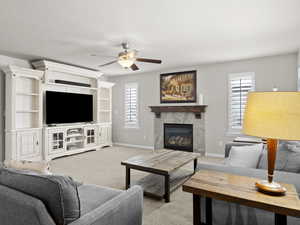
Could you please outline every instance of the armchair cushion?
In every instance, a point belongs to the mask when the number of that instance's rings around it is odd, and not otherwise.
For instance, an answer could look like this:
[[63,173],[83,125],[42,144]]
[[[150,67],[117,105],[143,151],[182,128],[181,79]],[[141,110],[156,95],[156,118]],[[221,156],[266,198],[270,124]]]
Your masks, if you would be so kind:
[[80,199],[81,205],[81,214],[82,216],[91,211],[102,205],[116,196],[122,193],[122,191],[105,187],[85,184],[78,187],[78,191]]

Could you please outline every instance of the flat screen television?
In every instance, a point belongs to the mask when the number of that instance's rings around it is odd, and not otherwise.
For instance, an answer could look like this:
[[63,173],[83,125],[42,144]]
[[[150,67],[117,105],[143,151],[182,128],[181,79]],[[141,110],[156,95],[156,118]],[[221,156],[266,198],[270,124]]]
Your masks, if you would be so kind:
[[58,92],[50,91],[46,91],[46,124],[74,123],[83,122],[93,122],[93,95],[83,94],[72,93]]

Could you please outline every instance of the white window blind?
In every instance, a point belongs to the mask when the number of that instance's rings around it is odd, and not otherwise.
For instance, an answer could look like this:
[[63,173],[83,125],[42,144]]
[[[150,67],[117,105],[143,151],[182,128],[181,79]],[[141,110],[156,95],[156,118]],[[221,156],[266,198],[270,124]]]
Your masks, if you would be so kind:
[[125,84],[125,127],[138,127],[138,87],[137,83],[129,83]]
[[248,92],[253,91],[254,91],[255,87],[255,73],[251,73],[247,72],[249,73],[230,74],[229,77],[229,102],[228,100],[229,106],[228,105],[229,110],[229,114],[228,118],[229,124],[229,131],[233,132],[236,131],[240,131],[242,127],[243,123],[243,117],[247,99]]

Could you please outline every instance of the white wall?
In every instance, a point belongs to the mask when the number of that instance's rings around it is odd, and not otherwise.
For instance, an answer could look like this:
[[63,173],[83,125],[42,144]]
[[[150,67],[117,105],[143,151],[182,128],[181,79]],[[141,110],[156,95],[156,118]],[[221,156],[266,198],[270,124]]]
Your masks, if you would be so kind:
[[299,48],[298,55],[298,91],[300,91],[300,50]]
[[4,158],[4,115],[5,95],[5,76],[1,69],[2,68],[5,66],[10,65],[14,65],[30,68],[30,65],[28,61],[18,59],[1,55],[0,56],[0,160],[1,162]]
[[298,55],[298,91],[300,91],[300,50],[299,48]]
[[[177,68],[166,71],[118,76],[110,76],[109,80],[116,83],[113,89],[113,140],[114,142],[146,146],[153,146],[153,120],[154,114],[151,113],[148,106],[160,104],[159,95],[159,73],[182,71],[197,69],[197,87],[198,93],[204,93],[204,103],[208,105],[207,112],[205,113],[206,145],[206,150],[208,153],[223,154],[224,144],[227,141],[232,140],[232,136],[227,136],[227,79],[229,73],[248,72],[255,72],[256,76],[256,91],[271,91],[273,86],[277,86],[280,91],[295,91],[297,86],[297,53],[277,56],[258,58],[246,60],[197,66],[184,68]],[[124,85],[128,82],[139,82],[139,111],[140,129],[128,129],[124,128]]]

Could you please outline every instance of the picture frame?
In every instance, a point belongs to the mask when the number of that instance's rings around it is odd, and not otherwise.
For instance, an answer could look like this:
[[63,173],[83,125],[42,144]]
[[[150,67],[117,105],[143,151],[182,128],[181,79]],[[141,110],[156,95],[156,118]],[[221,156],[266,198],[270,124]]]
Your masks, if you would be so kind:
[[160,103],[196,103],[197,101],[197,73],[196,69],[191,71],[187,71],[170,73],[160,74]]

